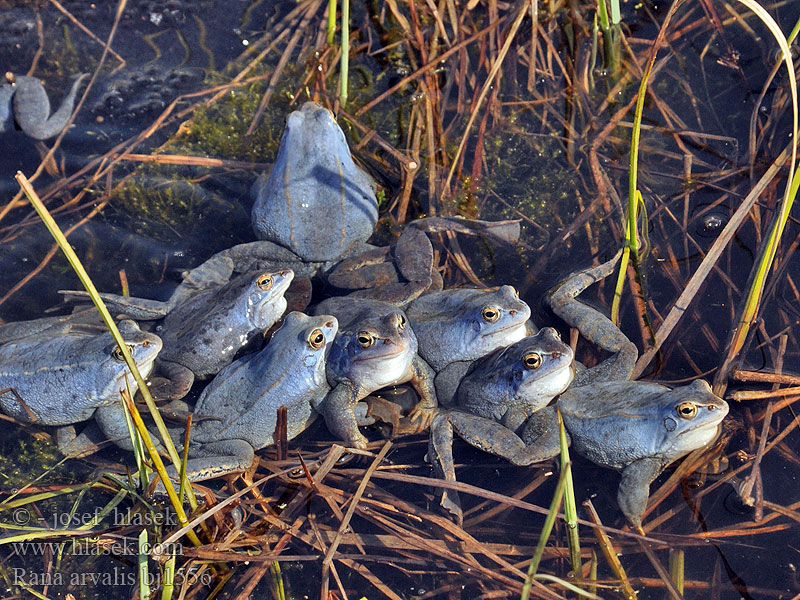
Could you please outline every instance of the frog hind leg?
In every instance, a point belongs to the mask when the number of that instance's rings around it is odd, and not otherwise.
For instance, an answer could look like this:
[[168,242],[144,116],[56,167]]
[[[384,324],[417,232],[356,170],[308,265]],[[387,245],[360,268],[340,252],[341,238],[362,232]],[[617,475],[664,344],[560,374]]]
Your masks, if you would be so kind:
[[[104,438],[113,442],[119,447],[125,450],[133,451],[133,446],[123,406],[119,403],[113,403],[96,408],[94,415],[94,420],[99,427],[103,434]],[[163,445],[158,439],[158,435],[150,431],[150,437],[160,455],[166,455],[166,451]]]
[[410,381],[412,386],[420,396],[420,400],[414,407],[409,414],[409,420],[416,423],[417,427],[417,433],[428,429],[436,413],[438,404],[434,384],[435,373],[431,367],[418,354],[413,360],[411,366],[412,375]]
[[148,388],[153,398],[159,400],[168,400],[172,401],[181,399],[189,392],[194,382],[195,376],[192,370],[176,362],[162,360],[157,361],[157,372],[164,377],[156,377],[151,379]]
[[[430,427],[430,435],[427,455],[437,477],[446,481],[455,482],[456,480],[452,449],[453,439],[453,426],[448,417],[448,411],[442,411],[435,417]],[[460,527],[463,523],[463,512],[461,508],[458,492],[444,488],[441,495],[440,505],[454,516]]]
[[208,443],[198,446],[192,445],[190,449],[191,458],[187,461],[186,473],[189,481],[199,481],[212,478],[239,471],[243,471],[251,466],[255,457],[255,451],[252,445],[245,440],[235,439]]
[[651,483],[663,470],[662,462],[652,458],[645,458],[636,461],[625,467],[622,473],[622,477],[617,494],[618,503],[623,513],[635,528],[641,528],[641,520],[646,508],[649,495],[649,487]]
[[75,426],[73,425],[58,427],[56,431],[56,440],[58,449],[64,456],[72,458],[80,458],[88,456],[97,452],[100,448],[99,444],[102,442],[102,437],[97,426],[93,423],[89,423],[80,434],[77,434]]
[[25,134],[37,140],[45,140],[58,134],[65,128],[73,109],[76,95],[81,82],[88,75],[82,74],[75,79],[69,93],[65,96],[57,111],[50,116],[50,103],[44,88],[38,79],[31,77],[17,77],[14,98],[14,110],[16,122]]
[[[169,309],[168,303],[149,299],[139,298],[108,293],[100,293],[100,297],[112,314],[123,314],[134,320],[156,320],[164,317]],[[65,302],[75,303],[80,302],[87,302],[91,299],[87,292],[80,290],[58,290]]]
[[495,420],[482,417],[461,411],[448,411],[448,419],[457,435],[475,448],[507,460],[517,466],[525,466],[551,458],[558,454],[559,448],[547,443],[540,443],[548,441],[537,438],[537,444],[528,444],[513,431]]
[[[191,444],[189,452],[190,457],[186,465],[186,473],[188,481],[201,481],[245,470],[251,466],[255,457],[255,451],[251,444],[244,440],[235,439],[199,444]],[[166,470],[173,484],[177,485],[178,475],[173,465],[167,465]],[[163,488],[160,483],[155,490],[163,492]],[[157,478],[156,473],[152,477]]]
[[613,270],[619,259],[621,253],[617,253],[612,259],[598,266],[574,273],[550,290],[546,296],[546,302],[556,314],[570,326],[575,328],[588,340],[613,355],[600,364],[577,375],[572,384],[574,388],[593,382],[623,380],[628,379],[633,370],[638,354],[637,348],[610,319],[595,309],[577,300],[576,297],[589,286],[609,275]]
[[328,429],[340,439],[357,448],[364,449],[367,445],[367,439],[359,432],[356,414],[356,406],[360,399],[359,389],[355,386],[348,386],[340,383],[330,391],[321,407]]

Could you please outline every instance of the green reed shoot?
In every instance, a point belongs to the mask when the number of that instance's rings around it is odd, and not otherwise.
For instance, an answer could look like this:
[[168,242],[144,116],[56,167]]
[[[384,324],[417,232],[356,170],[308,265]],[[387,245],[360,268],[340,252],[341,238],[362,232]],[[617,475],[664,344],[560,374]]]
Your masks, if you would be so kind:
[[279,561],[273,561],[270,566],[270,587],[274,600],[286,600],[285,590]]
[[342,0],[341,33],[341,50],[340,69],[339,92],[339,102],[341,107],[345,107],[348,96],[349,58],[349,0]]
[[[605,65],[608,70],[611,74],[617,73],[619,66],[620,46],[619,7],[616,0],[612,0],[612,20],[609,21],[608,9],[606,5],[606,0],[597,0],[597,17],[599,21],[599,26],[603,34],[604,43]],[[613,18],[615,8],[616,10],[616,19]]]
[[524,582],[520,600],[528,600],[532,583],[538,569],[546,544],[551,532],[560,507],[562,502],[566,481],[567,470],[562,469],[554,493],[539,539]]
[[797,150],[798,120],[798,110],[797,85],[791,52],[786,39],[775,20],[754,0],[738,0],[756,14],[773,35],[778,43],[788,73],[793,115],[791,160],[789,170],[790,175],[780,210],[772,224],[766,242],[761,251],[753,274],[746,298],[728,346],[725,359],[715,378],[714,391],[720,394],[731,363],[743,347],[751,326],[755,322],[767,276],[770,270],[796,195],[798,191],[800,169],[795,171]]
[[[156,424],[176,469],[180,469],[180,461],[162,418],[136,365],[114,321],[85,269],[57,224],[48,211],[23,173],[17,172],[15,178],[43,222],[62,250],[98,309],[105,324],[120,349]],[[145,426],[132,402],[127,402],[132,416],[164,485],[180,523],[183,525],[188,522],[184,509],[170,481],[162,462]],[[200,545],[199,539],[191,530],[188,535],[190,540],[196,545]],[[189,493],[189,500],[192,507],[196,508],[196,499]]]
[[148,536],[147,529],[142,529],[138,537],[138,582],[139,596],[140,600],[149,600],[150,595],[149,580],[148,549]]
[[565,473],[564,502],[564,509],[567,531],[567,538],[571,564],[576,580],[580,581],[582,577],[581,560],[581,554],[577,518],[577,509],[575,501],[574,490],[567,439],[562,417],[560,411],[557,412],[559,426],[560,456],[560,470]]
[[679,593],[683,595],[684,589],[684,560],[685,554],[683,549],[679,548],[670,548],[669,555],[669,567],[670,577]]
[[337,0],[329,0],[328,8],[327,31],[327,44],[332,47],[335,39],[336,19]]
[[644,205],[641,193],[638,188],[638,160],[640,136],[643,109],[649,80],[658,50],[661,45],[671,18],[684,0],[677,0],[670,7],[655,41],[643,73],[638,92],[634,114],[630,152],[629,187],[625,234],[625,239],[611,311],[611,320],[618,323],[619,306],[624,280],[624,274],[627,270],[628,263],[631,259],[636,268],[639,264],[639,229],[637,224],[639,217],[639,207]]
[[175,555],[171,555],[164,563],[163,576],[163,580],[161,596],[161,600],[171,600],[174,593],[174,580],[176,559]]

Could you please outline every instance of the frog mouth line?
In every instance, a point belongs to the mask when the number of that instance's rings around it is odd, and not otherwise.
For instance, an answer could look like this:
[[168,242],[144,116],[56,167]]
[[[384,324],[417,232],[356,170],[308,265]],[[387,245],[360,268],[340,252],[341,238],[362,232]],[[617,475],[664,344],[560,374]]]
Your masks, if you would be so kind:
[[363,357],[354,359],[353,362],[358,362],[369,361],[377,359],[383,359],[395,357],[404,353],[409,349],[406,347],[399,346],[396,344],[392,344],[398,349],[392,352],[373,355]]
[[511,324],[499,329],[493,331],[484,335],[484,337],[492,337],[508,331],[508,330],[522,327],[524,332],[525,325],[525,321],[520,322],[522,323]]
[[699,430],[714,425],[716,431],[715,435],[719,433],[719,430],[722,422],[727,415],[727,411],[715,422],[709,422],[701,423],[693,427],[681,431],[678,435],[681,436],[688,434],[694,433]]

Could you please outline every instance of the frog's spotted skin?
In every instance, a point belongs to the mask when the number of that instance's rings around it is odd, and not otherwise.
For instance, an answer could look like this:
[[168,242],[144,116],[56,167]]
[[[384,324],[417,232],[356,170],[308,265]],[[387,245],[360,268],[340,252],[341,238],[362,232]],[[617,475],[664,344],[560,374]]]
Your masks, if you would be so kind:
[[[471,444],[508,459],[517,464],[529,464],[551,458],[559,453],[557,409],[562,412],[565,429],[575,451],[597,464],[623,471],[617,501],[624,514],[634,526],[639,527],[646,507],[650,484],[671,462],[713,441],[728,410],[727,403],[712,393],[708,384],[703,381],[672,389],[656,383],[629,381],[637,355],[636,348],[607,317],[575,299],[586,287],[611,273],[620,254],[609,262],[572,275],[548,293],[547,300],[556,314],[598,346],[613,353],[611,357],[599,365],[581,372],[554,405],[533,412],[520,425],[518,418],[508,419],[503,409],[508,400],[482,414],[443,413],[436,418],[431,427],[429,454],[437,471],[452,479],[452,437],[454,431]],[[446,494],[441,502],[459,518],[460,508],[453,494]],[[471,410],[479,413],[486,407],[473,404]]]
[[26,135],[37,140],[45,140],[58,134],[65,128],[73,109],[76,95],[80,85],[87,75],[81,74],[75,78],[71,88],[56,111],[50,116],[50,101],[40,79],[6,73],[6,83],[0,84],[0,133],[11,129],[15,122]]
[[221,371],[204,390],[195,407],[195,414],[205,418],[192,430],[187,474],[191,480],[201,480],[244,469],[252,463],[255,451],[273,443],[279,406],[287,408],[287,437],[291,440],[307,428],[318,415],[313,406],[321,401],[330,389],[325,374],[325,358],[338,328],[337,320],[331,315],[308,316],[297,311],[287,315],[283,323],[263,350],[240,358]]
[[315,312],[328,313],[337,317],[340,327],[329,356],[327,366],[327,376],[332,389],[318,409],[324,415],[329,429],[339,437],[360,448],[366,447],[367,440],[358,430],[355,410],[359,401],[381,388],[410,381],[422,399],[411,412],[411,420],[416,421],[420,431],[428,427],[436,409],[437,403],[433,385],[433,371],[417,353],[417,340],[403,312],[392,304],[370,299],[340,297],[326,300],[317,307]]
[[344,134],[328,110],[313,102],[306,102],[301,109],[289,114],[277,157],[270,176],[259,178],[254,187],[255,202],[252,211],[252,225],[258,238],[276,243],[292,252],[305,261],[320,262],[337,260],[351,253],[371,236],[377,221],[377,202],[373,180],[353,162]]
[[[120,391],[128,388],[133,395],[137,387],[110,333],[92,334],[76,332],[60,332],[24,337],[0,346],[0,408],[6,414],[26,423],[34,422],[43,425],[71,425],[96,417],[107,438],[116,439],[128,435],[120,402]],[[134,321],[120,321],[119,328],[143,377],[147,377],[162,346],[160,338],[153,334],[141,331]],[[61,448],[67,454],[81,453],[83,440],[63,442],[72,446]]]

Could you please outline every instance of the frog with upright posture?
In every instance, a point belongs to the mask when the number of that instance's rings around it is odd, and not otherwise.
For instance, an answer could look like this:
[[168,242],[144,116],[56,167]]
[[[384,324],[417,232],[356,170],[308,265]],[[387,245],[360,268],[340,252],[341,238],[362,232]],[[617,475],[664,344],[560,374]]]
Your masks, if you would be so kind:
[[45,140],[58,134],[64,129],[72,111],[78,89],[86,74],[81,74],[74,79],[72,86],[55,113],[50,116],[50,102],[41,81],[36,78],[5,73],[6,83],[0,84],[0,133],[12,128],[15,122],[26,135],[37,140]]
[[320,269],[326,269],[342,258],[357,252],[371,235],[377,222],[378,208],[374,182],[353,160],[344,135],[330,111],[313,102],[308,102],[288,116],[280,146],[270,176],[260,176],[253,186],[252,193],[255,199],[251,215],[253,230],[260,241],[241,244],[223,251],[218,255],[231,258],[237,271],[249,270],[260,265],[289,267],[302,277],[311,277]]
[[[712,442],[717,436],[720,424],[728,411],[727,403],[712,393],[708,384],[700,380],[673,390],[657,383],[629,381],[637,356],[637,349],[609,319],[594,309],[576,300],[577,295],[587,287],[610,273],[619,258],[619,253],[614,259],[597,267],[573,274],[548,293],[547,301],[555,313],[571,326],[576,328],[590,341],[612,353],[611,357],[595,367],[581,371],[555,404],[534,412],[519,425],[516,418],[509,425],[517,425],[513,430],[496,419],[497,410],[487,416],[464,413],[438,415],[431,427],[429,455],[438,472],[452,478],[452,437],[454,432],[472,445],[523,466],[551,458],[559,453],[559,433],[556,410],[561,412],[565,429],[575,451],[599,465],[621,470],[622,477],[617,496],[620,507],[633,526],[639,527],[646,507],[650,483],[673,461]],[[446,494],[442,503],[458,515],[460,510]]]
[[387,386],[410,382],[421,398],[410,414],[410,420],[416,422],[419,431],[428,428],[437,405],[433,382],[434,373],[424,360],[419,357],[417,339],[402,310],[389,303],[363,298],[340,297],[328,299],[317,306],[316,312],[331,314],[338,319],[339,329],[331,349],[327,364],[327,376],[332,389],[317,409],[324,415],[329,429],[339,437],[360,448],[366,447],[367,440],[357,429],[356,405],[369,394]]
[[[52,333],[23,337],[0,346],[0,408],[2,412],[22,422],[58,426],[70,425],[85,421],[93,417],[107,437],[114,440],[127,438],[128,432],[119,393],[127,388],[133,396],[138,388],[110,332],[90,333],[75,330],[70,332]],[[142,376],[147,377],[162,346],[159,336],[140,330],[134,321],[124,320],[119,323],[118,327]],[[86,441],[66,434],[59,434],[59,447],[67,456],[83,453]]]
[[255,451],[274,443],[278,409],[283,405],[287,410],[287,438],[291,440],[305,430],[317,416],[314,406],[320,404],[330,388],[325,373],[325,359],[338,328],[337,318],[329,315],[310,316],[297,312],[287,314],[283,323],[263,350],[240,358],[221,371],[203,391],[194,410],[195,414],[204,418],[191,430],[187,475],[190,480],[202,480],[245,469],[252,463]]
[[327,109],[313,102],[306,102],[301,108],[289,114],[274,166],[269,176],[260,176],[253,186],[254,202],[251,215],[253,230],[260,241],[241,244],[220,252],[218,256],[232,259],[237,272],[263,266],[292,268],[298,276],[310,277],[318,273],[324,273],[330,285],[343,291],[357,289],[362,296],[394,303],[401,307],[424,292],[441,288],[441,278],[435,268],[433,248],[427,234],[448,231],[482,236],[496,243],[513,244],[519,237],[519,221],[485,222],[453,217],[432,217],[411,222],[391,247],[377,247],[366,243],[373,233],[378,218],[378,208],[374,182],[353,160],[343,132]]

